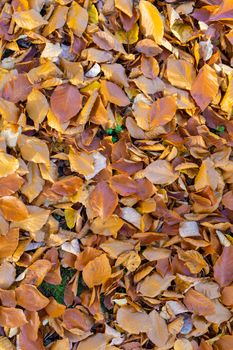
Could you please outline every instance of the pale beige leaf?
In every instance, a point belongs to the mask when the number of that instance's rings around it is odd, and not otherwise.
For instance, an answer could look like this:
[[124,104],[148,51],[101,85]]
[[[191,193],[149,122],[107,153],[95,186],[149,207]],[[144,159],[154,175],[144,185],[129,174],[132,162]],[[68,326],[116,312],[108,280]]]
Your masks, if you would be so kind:
[[178,177],[178,173],[174,171],[172,165],[166,160],[156,160],[148,165],[145,169],[144,172],[144,176],[150,181],[155,184],[165,185],[166,184],[170,184],[174,182]]
[[184,221],[180,223],[179,232],[180,236],[184,238],[187,237],[193,237],[200,236],[199,229],[197,222],[193,221]]
[[171,275],[167,275],[163,278],[161,275],[156,272],[154,272],[154,273],[148,276],[142,281],[138,284],[138,286],[137,290],[144,296],[151,297],[155,297],[160,294],[163,290],[165,290],[170,286],[171,282],[175,277]]

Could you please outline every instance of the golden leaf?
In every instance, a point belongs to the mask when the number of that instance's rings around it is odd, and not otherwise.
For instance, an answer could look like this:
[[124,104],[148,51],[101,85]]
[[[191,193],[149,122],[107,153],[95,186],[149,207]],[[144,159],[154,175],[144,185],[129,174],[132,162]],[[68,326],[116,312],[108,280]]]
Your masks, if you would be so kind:
[[77,211],[71,208],[67,208],[69,209],[65,209],[64,214],[65,212],[65,217],[66,223],[69,229],[70,229],[74,228],[76,221]]
[[79,37],[82,35],[86,28],[88,23],[88,13],[86,9],[82,7],[76,2],[72,2],[72,4],[70,8],[69,9],[67,20],[67,24],[68,26],[74,33],[76,35]]
[[28,30],[32,30],[40,26],[44,25],[48,23],[47,21],[43,19],[39,12],[35,11],[34,9],[30,9],[30,10],[18,12],[14,12],[14,13],[12,17],[16,23],[19,27]]
[[122,30],[116,32],[116,37],[120,43],[127,44],[131,45],[132,44],[136,43],[138,40],[139,30],[139,28],[136,22],[133,27],[130,31],[126,32]]
[[0,152],[0,165],[1,163],[0,170],[0,178],[3,177],[5,177],[14,173],[19,167],[19,161],[14,157],[6,153]]
[[142,31],[146,37],[150,37],[154,39],[156,43],[160,44],[163,38],[164,31],[164,27],[163,22],[159,13],[159,12],[155,6],[148,1],[144,0],[140,0],[139,7],[140,14],[141,16],[140,21],[140,25],[142,29]]
[[99,20],[98,17],[98,12],[94,4],[90,4],[87,11],[88,13],[89,20],[88,18],[89,25],[90,24],[97,24]]

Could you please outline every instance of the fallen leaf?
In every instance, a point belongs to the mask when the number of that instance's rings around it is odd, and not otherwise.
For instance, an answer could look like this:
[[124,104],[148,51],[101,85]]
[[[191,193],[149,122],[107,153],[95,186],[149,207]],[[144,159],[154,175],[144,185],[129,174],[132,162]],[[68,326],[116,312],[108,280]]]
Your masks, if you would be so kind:
[[219,86],[218,82],[217,75],[214,69],[207,64],[205,64],[200,70],[197,76],[192,85],[191,90],[191,94],[195,101],[202,111],[208,106],[218,93]]
[[222,253],[216,262],[214,266],[214,278],[218,283],[222,288],[231,284],[233,280],[233,272],[231,268],[233,259],[233,247],[232,245],[229,247],[224,247]]
[[111,275],[111,267],[108,259],[106,255],[107,254],[102,254],[94,259],[87,263],[83,270],[83,278],[88,287],[91,288],[97,285],[103,284]]
[[151,328],[147,333],[148,338],[157,346],[160,347],[162,347],[167,343],[169,335],[167,326],[166,322],[160,315],[157,311],[154,310],[150,312],[149,316],[151,320],[152,324],[152,326]]
[[192,289],[188,289],[190,290],[185,294],[184,303],[190,312],[192,312],[200,316],[206,316],[214,314],[215,310],[215,304],[208,298],[203,295],[203,294],[196,291]]
[[97,185],[91,193],[89,199],[89,203],[96,216],[99,215],[102,219],[106,219],[110,217],[113,213],[117,205],[117,195],[110,186],[107,182],[101,182],[97,184]]
[[140,24],[142,31],[146,37],[150,37],[153,38],[156,43],[160,44],[163,38],[164,33],[164,29],[163,22],[158,11],[156,7],[148,1],[144,0],[140,0],[139,4],[140,18]]
[[26,309],[30,311],[36,311],[40,310],[44,308],[48,305],[49,301],[45,296],[43,296],[35,286],[27,284],[23,284],[16,288],[15,293],[16,291],[16,296],[17,304]]
[[30,9],[30,10],[18,12],[14,12],[13,17],[12,17],[16,23],[19,27],[28,30],[32,30],[43,25],[47,24],[47,21],[43,19],[43,17],[38,12],[33,9]]
[[5,219],[9,221],[18,221],[25,220],[29,215],[27,208],[23,202],[17,198],[13,196],[5,196],[0,198],[0,209]]
[[75,87],[69,84],[64,84],[61,86],[56,87],[51,96],[50,101],[51,105],[51,109],[55,116],[58,118],[59,122],[63,123],[68,121],[73,117],[78,114],[81,108],[82,99],[78,89]]
[[133,308],[126,306],[119,308],[117,312],[116,319],[119,326],[127,332],[131,334],[138,334],[142,332],[144,333],[149,331],[152,327],[152,323],[150,317],[145,312],[141,312],[135,311]]
[[24,314],[23,310],[15,308],[9,308],[1,306],[0,307],[0,323],[3,327],[7,327],[11,328],[14,327],[20,327],[27,323],[27,320]]
[[176,173],[173,169],[172,165],[166,160],[156,160],[148,165],[145,169],[144,172],[144,176],[150,181],[155,184],[165,185],[166,184],[170,184],[174,182],[178,177],[178,173]]
[[76,2],[72,2],[72,4],[70,8],[69,9],[67,19],[67,24],[68,26],[74,33],[76,35],[79,37],[81,37],[87,26],[88,22],[88,13],[86,9],[82,7],[77,3]]
[[150,122],[150,126],[153,128],[158,126],[162,126],[170,122],[173,118],[176,112],[176,98],[171,96],[167,96],[160,99],[159,99],[153,103],[151,107]]

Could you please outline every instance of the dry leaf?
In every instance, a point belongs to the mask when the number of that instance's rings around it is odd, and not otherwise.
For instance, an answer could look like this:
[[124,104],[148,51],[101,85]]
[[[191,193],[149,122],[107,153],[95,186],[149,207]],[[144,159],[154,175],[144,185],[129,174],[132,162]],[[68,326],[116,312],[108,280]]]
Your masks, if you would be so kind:
[[214,266],[214,278],[218,283],[222,288],[231,284],[233,280],[233,272],[231,268],[232,264],[233,256],[233,247],[232,245],[229,247],[224,247],[221,255],[216,262]]
[[126,306],[118,309],[116,317],[117,322],[119,326],[127,332],[131,334],[138,334],[142,332],[148,332],[152,327],[152,323],[150,317],[144,312],[138,312],[133,309],[133,308]]
[[79,37],[82,35],[85,30],[88,23],[88,13],[86,9],[82,7],[77,3],[76,2],[72,2],[72,4],[70,8],[69,9],[67,19],[67,24],[68,26],[74,33],[76,35]]
[[104,80],[102,80],[101,83],[101,92],[106,100],[118,106],[127,106],[130,102],[128,98],[121,88],[117,85],[111,82]]
[[157,8],[148,1],[144,0],[140,0],[139,5],[139,9],[141,17],[140,20],[140,24],[143,32],[146,37],[150,37],[153,38],[156,43],[160,44],[163,38],[164,30],[163,22],[157,9]]
[[191,90],[192,85],[196,77],[195,69],[194,69],[193,65],[189,62],[181,59],[177,60],[173,58],[169,58],[167,61],[167,77],[170,83],[175,86],[179,88],[184,89]]
[[103,284],[111,275],[111,267],[108,259],[106,255],[107,254],[103,254],[98,257],[97,257],[93,260],[92,260],[84,267],[83,272],[83,276],[84,282],[89,286],[87,287],[91,288],[97,285]]
[[148,338],[157,346],[159,347],[163,347],[166,343],[168,340],[169,335],[167,325],[165,320],[161,317],[157,311],[154,310],[150,312],[149,316],[151,320],[152,324],[152,327],[147,333]]
[[216,96],[218,92],[219,86],[218,82],[217,75],[214,69],[212,68],[207,64],[205,64],[200,70],[197,76],[192,85],[191,90],[191,94],[195,101],[202,111],[207,107]]
[[215,305],[213,301],[212,301],[201,293],[198,292],[192,289],[190,289],[186,294],[184,299],[184,303],[190,312],[192,312],[200,316],[205,316],[214,314],[215,310]]
[[17,25],[21,28],[28,30],[32,30],[43,25],[47,24],[47,21],[43,19],[43,17],[38,12],[33,9],[30,9],[30,10],[18,12],[16,12],[13,14],[13,18]]
[[0,209],[5,219],[9,221],[18,221],[25,220],[29,215],[27,208],[23,202],[17,198],[13,196],[5,196],[0,198]]
[[26,309],[30,311],[37,311],[42,309],[47,306],[48,302],[49,304],[49,299],[42,295],[35,286],[27,284],[23,284],[15,290],[16,294],[17,304]]
[[144,176],[150,181],[155,184],[170,184],[174,182],[178,177],[178,173],[174,172],[174,171],[171,164],[166,160],[156,160],[148,165],[145,169],[144,172]]
[[75,87],[69,84],[65,84],[61,86],[58,86],[54,91],[50,100],[51,105],[51,109],[52,111],[61,123],[67,122],[69,120],[76,115],[77,115],[80,110],[81,106],[81,100],[82,102],[81,95],[76,87]]

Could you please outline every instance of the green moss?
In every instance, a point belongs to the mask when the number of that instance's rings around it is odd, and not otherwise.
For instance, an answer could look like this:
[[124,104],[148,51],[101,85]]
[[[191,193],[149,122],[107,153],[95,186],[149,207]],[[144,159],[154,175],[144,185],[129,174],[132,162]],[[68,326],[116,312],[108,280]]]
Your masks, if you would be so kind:
[[225,129],[224,125],[221,125],[217,126],[216,130],[221,133],[222,133],[226,130]]
[[63,304],[64,304],[64,292],[67,285],[70,280],[74,275],[76,271],[76,270],[69,268],[65,268],[61,267],[61,273],[62,281],[60,285],[55,285],[48,283],[44,281],[42,283],[39,287],[40,292],[47,297],[54,297],[54,298],[58,303]]

